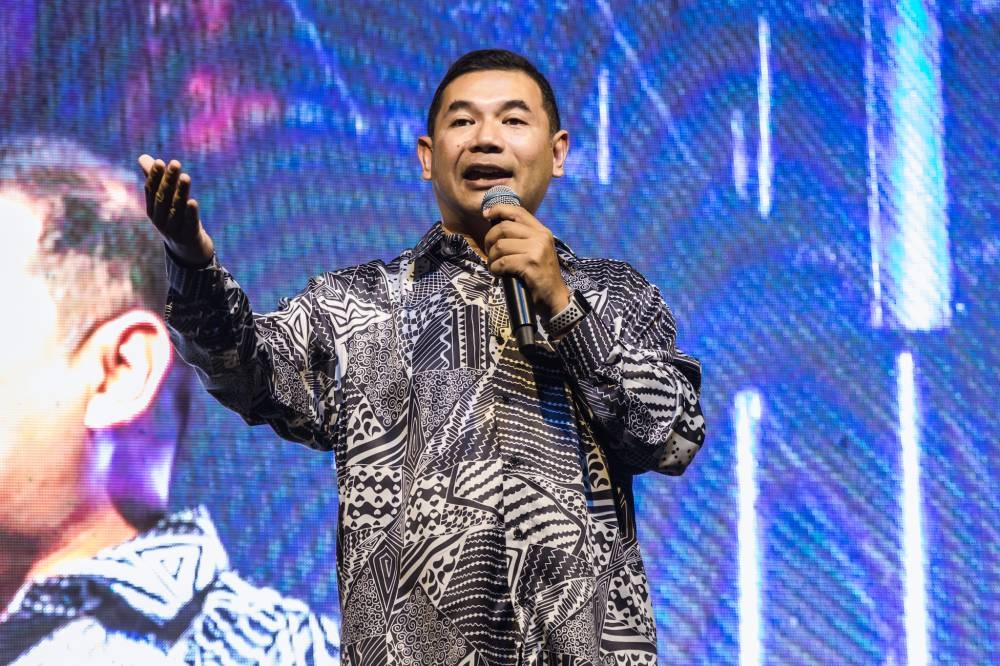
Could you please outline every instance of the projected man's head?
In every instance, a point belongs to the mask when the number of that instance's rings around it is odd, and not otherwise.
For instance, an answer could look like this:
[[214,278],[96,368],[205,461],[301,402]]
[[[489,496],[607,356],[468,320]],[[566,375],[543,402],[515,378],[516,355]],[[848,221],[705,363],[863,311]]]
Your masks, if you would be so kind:
[[[0,312],[5,316],[0,331],[0,536],[1,574],[19,562],[23,567],[74,548],[74,539],[82,551],[95,539],[113,539],[117,529],[123,536],[155,520],[164,511],[174,449],[186,421],[187,391],[183,368],[172,369],[172,351],[160,313],[166,289],[161,245],[140,207],[133,180],[72,142],[41,138],[20,138],[0,145],[0,217],[5,239],[0,245]],[[93,528],[108,528],[95,536]]]

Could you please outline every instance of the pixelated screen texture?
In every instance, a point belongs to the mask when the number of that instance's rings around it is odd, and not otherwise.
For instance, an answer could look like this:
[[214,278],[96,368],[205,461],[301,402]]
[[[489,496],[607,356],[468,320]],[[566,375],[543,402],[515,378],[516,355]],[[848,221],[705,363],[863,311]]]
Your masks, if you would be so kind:
[[[987,0],[934,1],[614,2],[411,2],[103,0],[73,2],[4,2],[0,24],[4,131],[64,135],[130,169],[142,151],[183,160],[222,261],[238,277],[258,311],[270,311],[321,271],[394,255],[415,242],[438,217],[432,190],[421,178],[415,148],[436,83],[454,57],[473,48],[500,46],[526,53],[552,81],[572,143],[566,177],[554,183],[537,216],[580,255],[626,259],[658,286],[677,318],[680,347],[701,360],[708,441],[690,469],[678,479],[647,475],[635,478],[640,537],[652,587],[661,661],[682,664],[987,664],[1000,662],[1000,455],[995,380],[999,363],[1000,195],[1000,6]],[[331,457],[279,441],[269,429],[252,429],[199,392],[193,431],[179,453],[172,490],[174,506],[207,505],[240,573],[336,617],[336,474]]]

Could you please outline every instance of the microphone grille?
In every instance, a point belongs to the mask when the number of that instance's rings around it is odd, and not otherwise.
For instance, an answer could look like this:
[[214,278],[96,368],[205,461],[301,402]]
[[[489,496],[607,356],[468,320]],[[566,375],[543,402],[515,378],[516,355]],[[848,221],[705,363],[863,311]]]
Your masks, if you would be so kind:
[[485,210],[495,205],[506,205],[521,206],[521,201],[517,194],[509,187],[505,185],[498,185],[489,189],[485,194],[482,201],[481,209]]

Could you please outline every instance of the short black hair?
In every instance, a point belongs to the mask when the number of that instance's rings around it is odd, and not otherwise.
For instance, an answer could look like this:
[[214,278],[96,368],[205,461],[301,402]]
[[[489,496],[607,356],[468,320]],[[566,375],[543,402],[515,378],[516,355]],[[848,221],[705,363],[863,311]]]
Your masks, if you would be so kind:
[[72,349],[77,347],[96,326],[132,308],[142,308],[162,313],[167,290],[162,241],[146,217],[139,193],[141,186],[135,176],[69,139],[42,135],[19,135],[0,141],[0,193],[9,192],[19,193],[41,206],[43,227],[34,264],[36,269],[48,282],[69,337],[66,341]]
[[553,134],[561,129],[560,116],[552,87],[544,76],[528,59],[516,53],[502,49],[483,49],[469,52],[461,56],[450,66],[437,88],[432,99],[427,118],[427,136],[433,136],[435,121],[441,107],[443,92],[450,83],[462,75],[473,72],[496,70],[522,71],[535,81],[541,91],[543,107],[548,116],[551,133]]
[[[16,195],[38,205],[43,227],[31,268],[47,282],[64,332],[63,345],[75,353],[99,325],[131,309],[143,309],[162,314],[168,288],[162,239],[146,216],[139,177],[70,139],[57,136],[26,134],[0,139],[0,195]],[[152,405],[145,411],[145,417],[115,430],[130,430],[147,445],[162,437],[177,444],[184,440],[192,404],[190,367],[174,361]],[[162,427],[168,434],[156,434]]]

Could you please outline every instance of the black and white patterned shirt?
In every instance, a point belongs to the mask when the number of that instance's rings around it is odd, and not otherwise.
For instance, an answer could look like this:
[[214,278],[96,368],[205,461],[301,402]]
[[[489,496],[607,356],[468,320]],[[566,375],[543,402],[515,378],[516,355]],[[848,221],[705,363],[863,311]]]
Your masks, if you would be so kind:
[[342,608],[343,664],[379,664],[655,664],[655,632],[646,577],[637,543],[631,495],[631,474],[646,470],[681,474],[704,440],[704,422],[699,405],[700,364],[675,349],[674,321],[657,290],[624,262],[578,259],[562,243],[557,244],[565,282],[589,301],[593,311],[553,345],[539,328],[542,347],[526,358],[512,339],[501,285],[461,236],[446,234],[438,223],[410,250],[388,264],[378,261],[318,276],[273,314],[255,315],[234,279],[215,261],[203,270],[186,270],[167,260],[171,284],[166,317],[180,355],[197,367],[209,392],[252,424],[267,423],[282,436],[335,454],[339,497],[338,570]]
[[205,510],[182,511],[160,521],[154,528],[125,543],[102,551],[96,557],[68,563],[52,576],[25,585],[0,617],[0,663],[21,666],[79,665],[134,666],[233,664],[298,664],[337,665],[339,645],[336,623],[312,614],[303,602],[283,597],[272,589],[253,587],[229,569],[227,555]]

